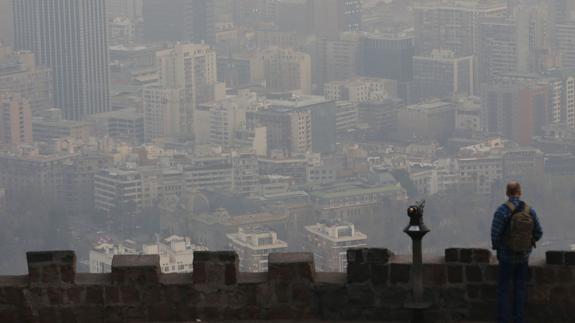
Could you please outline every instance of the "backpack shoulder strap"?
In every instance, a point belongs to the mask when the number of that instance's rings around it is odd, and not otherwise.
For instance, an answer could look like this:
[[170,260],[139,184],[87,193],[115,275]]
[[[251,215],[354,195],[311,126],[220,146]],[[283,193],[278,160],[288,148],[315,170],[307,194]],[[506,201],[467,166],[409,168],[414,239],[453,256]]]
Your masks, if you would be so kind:
[[509,209],[512,215],[515,211],[516,207],[511,201],[508,201],[503,204],[506,205]]

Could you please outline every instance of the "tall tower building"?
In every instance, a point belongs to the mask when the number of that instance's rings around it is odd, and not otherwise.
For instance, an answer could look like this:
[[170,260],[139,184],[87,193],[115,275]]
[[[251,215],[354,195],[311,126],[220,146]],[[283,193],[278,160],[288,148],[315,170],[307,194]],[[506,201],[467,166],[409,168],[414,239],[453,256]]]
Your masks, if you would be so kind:
[[222,97],[224,92],[217,80],[217,66],[215,50],[211,49],[209,45],[202,44],[178,43],[172,48],[156,52],[156,62],[161,86],[165,88],[174,89],[184,89],[185,100],[183,110],[180,117],[184,120],[182,127],[182,131],[187,131],[192,134],[194,121],[193,114],[198,104],[204,103],[218,99]]
[[54,80],[54,102],[57,107],[63,109],[65,119],[79,120],[88,115],[103,112],[110,111],[108,55],[106,33],[105,0],[13,0],[15,35],[15,45],[18,50],[29,50],[35,53],[39,64],[51,67],[53,72]]
[[25,143],[29,144],[32,143],[32,134],[31,111],[30,105],[27,100],[18,95],[4,94],[6,95],[0,95],[0,144],[11,145],[17,145]]
[[189,24],[187,28],[190,39],[192,42],[197,43],[215,44],[216,39],[215,30],[215,20],[216,22],[214,0],[191,0],[188,7],[188,18]]
[[323,37],[337,37],[342,32],[357,32],[361,31],[361,0],[313,0],[308,2],[309,9],[308,10],[311,16],[311,24],[313,32],[318,36]]
[[446,1],[423,1],[414,8],[415,45],[418,54],[427,53],[434,49],[448,49],[454,51],[456,55],[474,55],[478,49],[479,33],[479,23],[483,18],[488,17],[504,16],[507,12],[507,6],[505,2],[494,0],[485,1],[481,0],[458,1],[452,0]]

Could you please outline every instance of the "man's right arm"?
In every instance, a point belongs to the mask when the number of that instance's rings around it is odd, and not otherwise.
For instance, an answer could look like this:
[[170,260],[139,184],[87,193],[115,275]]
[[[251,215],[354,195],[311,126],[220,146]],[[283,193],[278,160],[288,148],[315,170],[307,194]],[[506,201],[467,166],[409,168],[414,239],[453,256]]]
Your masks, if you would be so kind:
[[492,247],[495,251],[500,247],[502,238],[504,233],[506,214],[508,213],[508,209],[505,205],[501,205],[494,214],[491,227],[491,235]]

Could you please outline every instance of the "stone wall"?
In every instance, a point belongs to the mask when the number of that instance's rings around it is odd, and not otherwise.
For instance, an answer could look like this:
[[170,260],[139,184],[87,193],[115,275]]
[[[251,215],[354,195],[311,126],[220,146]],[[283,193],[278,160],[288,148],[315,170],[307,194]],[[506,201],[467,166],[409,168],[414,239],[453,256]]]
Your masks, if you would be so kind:
[[[395,256],[386,249],[353,249],[348,252],[348,273],[315,273],[312,254],[301,253],[272,254],[269,258],[269,271],[265,273],[238,273],[238,256],[232,252],[195,252],[193,274],[160,274],[159,256],[115,256],[110,274],[92,274],[76,273],[76,257],[72,251],[31,252],[27,254],[29,275],[0,277],[0,322],[162,322],[207,320],[248,319],[270,320],[291,319],[357,320],[400,321],[410,318],[403,304],[410,296],[410,257]],[[438,322],[466,320],[492,321],[494,316],[497,267],[490,252],[482,249],[453,249],[445,250],[445,257],[426,259],[424,267],[425,295],[433,304],[427,316]],[[575,252],[548,252],[545,261],[531,265],[530,273],[528,311],[532,322],[575,322]]]

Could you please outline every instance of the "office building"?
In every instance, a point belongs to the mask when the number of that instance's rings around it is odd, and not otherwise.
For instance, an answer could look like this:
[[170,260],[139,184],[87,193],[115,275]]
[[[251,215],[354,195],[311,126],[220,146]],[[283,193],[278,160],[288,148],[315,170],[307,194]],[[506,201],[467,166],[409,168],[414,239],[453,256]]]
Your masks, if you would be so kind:
[[386,98],[382,100],[369,101],[358,103],[358,116],[360,124],[366,124],[371,133],[385,135],[390,135],[395,134],[398,128],[398,112],[404,105],[401,100],[392,98]]
[[143,0],[143,6],[142,10],[143,20],[143,34],[144,40],[151,42],[176,41],[184,41],[188,40],[187,19],[188,7],[191,0]]
[[32,125],[31,116],[32,114],[30,105],[28,101],[18,94],[4,94],[0,93],[0,144],[11,146],[16,146],[22,144],[32,144]]
[[106,0],[106,15],[108,19],[112,19],[116,17],[125,17],[134,22],[142,20],[143,0]]
[[310,55],[290,49],[275,47],[271,47],[258,51],[252,58],[250,64],[252,82],[262,82],[268,90],[272,92],[293,91],[303,94],[311,94],[311,60]]
[[420,101],[435,98],[440,98],[447,99],[456,96],[474,96],[476,83],[474,56],[457,57],[451,50],[433,50],[429,55],[421,56],[416,56],[413,58],[414,68],[414,86],[413,97]]
[[556,24],[555,29],[556,47],[559,52],[561,61],[561,66],[565,69],[575,69],[575,21],[570,23],[566,23]]
[[215,50],[204,44],[177,43],[172,48],[161,50],[156,53],[157,66],[159,78],[159,83],[163,88],[173,90],[182,88],[184,92],[184,103],[182,111],[179,117],[182,124],[180,127],[181,132],[194,135],[194,112],[198,104],[220,99],[224,93],[223,84],[217,83],[217,66]]
[[187,9],[187,31],[189,34],[189,40],[195,43],[204,43],[214,45],[216,41],[216,29],[215,22],[216,24],[215,2],[218,0],[190,0],[190,3]]
[[455,119],[455,110],[452,103],[437,100],[408,106],[401,108],[398,113],[398,134],[401,139],[406,140],[424,139],[437,141],[443,143],[450,137],[454,129]]
[[286,252],[288,245],[285,241],[278,239],[276,232],[262,228],[245,229],[240,228],[237,233],[230,233],[226,235],[230,242],[230,246],[238,255],[240,262],[240,270],[244,272],[265,272],[268,268],[268,257],[270,253]]
[[407,35],[395,34],[366,34],[361,36],[360,45],[360,59],[359,73],[363,76],[390,79],[403,82],[411,81],[413,77],[413,67],[414,45],[413,38]]
[[108,87],[109,77],[105,8],[105,0],[20,0],[14,2],[15,46],[18,50],[29,50],[36,54],[38,64],[51,67],[54,79],[54,105],[63,110],[65,119],[80,120],[88,115],[110,111],[110,96]]
[[450,0],[446,1],[427,1],[418,3],[413,9],[414,15],[415,44],[417,54],[423,54],[431,52],[434,49],[445,49],[452,50],[456,55],[461,56],[476,55],[479,48],[479,25],[482,19],[488,17],[504,16],[507,12],[507,6],[503,1],[491,0],[486,1],[478,0],[463,1],[461,0]]
[[145,86],[143,93],[144,127],[144,137],[146,141],[150,141],[155,138],[166,137],[176,137],[182,135],[187,135],[191,131],[186,122],[187,109],[184,89],[180,88],[172,89],[156,85]]
[[367,235],[358,231],[352,223],[341,221],[330,221],[325,223],[318,223],[313,225],[305,226],[306,251],[313,253],[316,266],[316,270],[324,272],[345,272],[347,268],[347,250],[351,248],[359,248],[367,246]]
[[248,112],[246,116],[246,124],[249,129],[265,128],[260,139],[257,133],[255,140],[261,139],[260,148],[265,147],[265,155],[270,156],[276,153],[288,157],[309,152],[335,152],[336,120],[336,109],[334,101],[330,101],[318,96],[302,96],[288,95],[268,99],[269,108],[254,112]]
[[356,103],[366,102],[379,100],[388,97],[397,97],[397,81],[387,79],[363,77],[354,78],[326,83],[323,88],[324,90],[323,95],[330,100],[341,100]]
[[4,47],[0,46],[0,92],[14,93],[18,93],[28,100],[34,113],[53,107],[53,78],[51,69],[36,64],[36,57],[32,52],[26,51],[15,51],[9,47]]
[[360,35],[357,33],[348,32],[339,34],[338,37],[329,39],[323,38],[319,38],[315,43],[315,49],[312,55],[313,81],[314,85],[320,87],[325,83],[337,80],[343,80],[351,78],[358,75]]
[[108,31],[108,42],[109,46],[126,45],[133,44],[136,39],[136,25],[134,21],[126,17],[115,17],[108,21],[107,27]]
[[13,25],[12,4],[13,0],[0,0],[0,43],[4,46],[11,46],[13,43]]
[[92,115],[88,119],[93,125],[94,135],[100,137],[108,136],[119,141],[137,144],[141,144],[145,141],[144,118],[144,114],[140,112],[137,112],[135,108],[127,108],[100,114]]
[[55,139],[71,138],[80,140],[87,142],[90,135],[91,127],[90,123],[84,121],[64,120],[62,114],[62,110],[54,108],[52,109],[43,110],[42,116],[33,118],[32,123],[33,137],[34,141],[51,141]]
[[533,136],[539,134],[542,126],[546,124],[549,116],[549,89],[548,84],[543,84],[527,80],[527,81],[504,79],[496,82],[485,83],[482,87],[482,123],[486,132],[492,134],[499,134],[522,145],[531,145]]
[[310,24],[311,30],[315,35],[321,38],[336,38],[342,32],[361,32],[361,0],[315,0],[313,1],[307,1],[308,10],[311,20]]

